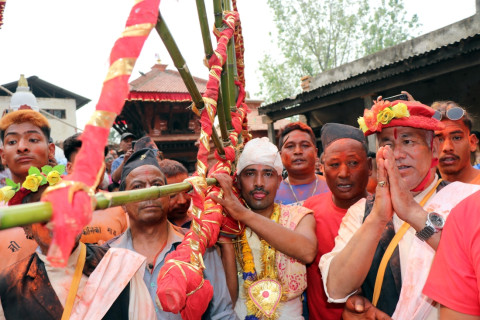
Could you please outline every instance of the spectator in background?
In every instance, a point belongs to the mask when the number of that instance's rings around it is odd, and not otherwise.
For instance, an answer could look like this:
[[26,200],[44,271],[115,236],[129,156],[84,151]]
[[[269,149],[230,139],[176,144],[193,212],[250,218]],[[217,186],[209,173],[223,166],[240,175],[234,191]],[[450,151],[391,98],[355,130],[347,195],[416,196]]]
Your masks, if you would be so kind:
[[439,139],[440,145],[440,150],[438,168],[443,179],[450,182],[458,181],[466,183],[480,184],[480,170],[475,169],[472,165],[471,160],[471,154],[477,150],[477,137],[471,132],[472,126],[472,120],[466,110],[453,101],[437,101],[432,104],[432,108],[436,111],[435,117],[444,125],[444,129],[435,131],[435,136]]
[[129,132],[124,132],[121,136],[120,148],[123,154],[113,161],[111,169],[112,173],[112,180],[118,182],[121,177],[121,172],[123,168],[123,165],[128,159],[133,152],[132,143],[135,138],[133,134]]
[[372,173],[369,178],[368,184],[367,185],[367,189],[368,193],[373,194],[375,193],[375,191],[377,184],[377,170],[376,157],[376,153],[374,152],[368,152],[368,157],[372,159]]
[[282,162],[289,176],[282,181],[277,192],[275,200],[276,203],[287,204],[302,205],[305,200],[314,195],[320,194],[328,191],[328,187],[323,177],[315,174],[315,164],[318,152],[315,142],[315,137],[311,128],[306,124],[299,122],[294,122],[285,126],[280,135],[279,146]]
[[348,125],[333,123],[327,123],[321,129],[321,140],[323,149],[324,173],[330,192],[314,196],[305,201],[304,206],[313,210],[316,223],[316,234],[318,242],[318,249],[316,257],[313,263],[307,266],[307,300],[310,319],[335,320],[340,320],[344,308],[343,304],[328,303],[323,286],[322,279],[318,264],[323,254],[330,252],[334,246],[334,240],[337,235],[341,222],[349,207],[367,196],[366,186],[368,182],[368,178],[371,173],[372,161],[367,155],[367,147],[366,140],[361,130]]
[[[109,208],[102,210],[97,210],[92,213],[92,219],[88,225],[84,227],[81,241],[85,243],[96,243],[100,244],[124,232],[128,226],[128,221],[127,214],[120,205],[116,207]],[[64,149],[65,155],[68,161],[66,169],[68,174],[72,172],[75,162],[76,156],[82,145],[82,142],[79,138],[81,134],[78,133],[64,140]],[[109,154],[106,146],[105,151],[105,155]]]
[[478,131],[472,131],[473,134],[475,134],[477,141],[476,145],[476,149],[474,153],[473,160],[475,170],[476,169],[480,169],[480,132]]
[[[180,227],[189,229],[191,224],[192,216],[190,209],[191,201],[191,197],[189,193],[185,192],[180,192],[170,196],[170,200],[168,214],[168,220],[173,224]],[[179,183],[188,178],[188,171],[181,163],[174,160],[166,159],[159,162],[160,168],[165,175],[167,180],[167,184]]]
[[108,153],[105,158],[105,169],[107,176],[108,174],[108,179],[110,185],[112,183],[111,174],[111,167],[114,160],[114,157],[110,154],[112,153]]

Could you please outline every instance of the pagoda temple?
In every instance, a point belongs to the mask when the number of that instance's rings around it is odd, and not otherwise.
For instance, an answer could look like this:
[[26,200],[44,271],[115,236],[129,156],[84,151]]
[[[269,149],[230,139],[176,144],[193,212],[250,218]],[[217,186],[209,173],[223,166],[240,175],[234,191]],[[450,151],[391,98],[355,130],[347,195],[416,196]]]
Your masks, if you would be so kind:
[[[147,135],[153,139],[166,158],[176,160],[184,164],[189,172],[194,172],[197,152],[197,141],[201,130],[199,117],[191,111],[189,107],[192,102],[191,97],[179,73],[175,71],[166,69],[167,64],[155,64],[149,72],[140,74],[142,75],[130,83],[130,92],[121,114],[116,119],[114,127],[119,133],[131,132],[138,138]],[[248,116],[249,126],[253,137],[267,136],[267,124],[262,123],[262,116],[258,115],[257,108],[261,105],[261,100],[247,100],[246,102],[251,111]],[[195,84],[202,95],[206,89],[207,80],[194,77]],[[275,123],[275,131],[290,121],[285,120]]]

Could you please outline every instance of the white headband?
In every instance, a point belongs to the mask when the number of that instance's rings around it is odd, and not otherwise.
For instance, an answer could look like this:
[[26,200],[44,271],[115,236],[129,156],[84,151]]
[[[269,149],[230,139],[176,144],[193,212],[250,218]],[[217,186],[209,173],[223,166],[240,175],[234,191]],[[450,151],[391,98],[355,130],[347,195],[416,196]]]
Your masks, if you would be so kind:
[[242,170],[246,167],[250,165],[258,164],[263,165],[267,165],[275,169],[280,176],[283,170],[283,166],[280,155],[276,146],[270,142],[268,138],[263,137],[261,138],[256,138],[246,143],[243,151],[238,160],[237,165],[237,174],[240,174]]

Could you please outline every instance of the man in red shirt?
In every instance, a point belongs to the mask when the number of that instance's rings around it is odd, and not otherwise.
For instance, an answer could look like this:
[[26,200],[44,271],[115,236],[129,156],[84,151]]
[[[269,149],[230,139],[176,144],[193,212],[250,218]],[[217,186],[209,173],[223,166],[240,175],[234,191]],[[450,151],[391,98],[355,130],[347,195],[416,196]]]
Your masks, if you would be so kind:
[[324,173],[330,192],[325,193],[311,197],[303,205],[313,210],[316,222],[316,233],[318,241],[318,252],[315,260],[307,269],[307,299],[310,319],[340,320],[344,305],[340,304],[328,303],[323,286],[320,271],[318,267],[319,261],[322,255],[331,251],[334,246],[334,240],[337,235],[343,217],[349,207],[368,195],[366,188],[372,168],[372,161],[367,155],[366,141],[362,131],[351,126],[334,123],[328,123],[322,127],[321,141],[324,152]]
[[480,199],[480,192],[476,192],[458,204],[451,212],[443,230],[441,240],[426,283],[422,292],[442,305],[440,312],[440,319],[471,320],[480,318],[480,301],[479,297],[480,287],[480,217],[478,210]]

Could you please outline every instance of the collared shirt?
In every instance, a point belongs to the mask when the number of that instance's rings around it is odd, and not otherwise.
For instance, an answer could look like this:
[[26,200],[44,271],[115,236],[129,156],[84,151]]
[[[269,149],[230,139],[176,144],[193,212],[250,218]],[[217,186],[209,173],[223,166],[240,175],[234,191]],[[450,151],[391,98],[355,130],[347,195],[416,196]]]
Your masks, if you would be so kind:
[[[204,274],[204,278],[209,280],[214,290],[213,297],[202,319],[237,319],[233,310],[230,295],[226,283],[225,274],[221,260],[215,249],[216,248],[208,248],[203,256],[205,267]],[[168,237],[165,247],[160,253],[155,261],[155,265],[152,271],[146,267],[144,278],[145,283],[154,302],[158,300],[156,295],[157,287],[157,279],[161,268],[163,267],[166,255],[176,249],[185,236],[178,230],[182,229],[175,228],[172,224],[168,223]],[[132,236],[129,227],[121,236],[106,244],[111,247],[125,248],[134,251]],[[157,319],[166,319],[171,320],[182,319],[181,314],[175,314],[163,311],[155,302],[155,310],[157,315]]]
[[[338,235],[335,239],[335,246],[332,252],[325,254],[321,259],[319,265],[322,275],[325,292],[328,298],[328,302],[339,303],[344,303],[352,295],[357,291],[355,291],[343,298],[337,299],[331,298],[329,294],[326,286],[330,265],[333,259],[347,244],[363,223],[365,208],[365,199],[362,199],[348,209],[347,213],[343,219],[339,231]],[[403,280],[406,271],[408,258],[413,239],[414,239],[416,231],[411,226],[400,241],[398,245],[400,257],[400,263],[402,278]],[[438,179],[436,175],[434,181],[423,191],[414,197],[414,200],[418,203],[422,200],[429,191],[436,186]],[[404,222],[394,213],[393,221],[395,232],[397,232]],[[438,319],[438,309],[434,309],[427,319]],[[424,206],[425,207],[432,201],[436,192],[430,198]]]

